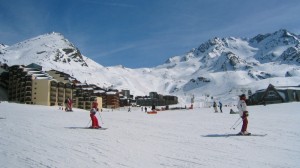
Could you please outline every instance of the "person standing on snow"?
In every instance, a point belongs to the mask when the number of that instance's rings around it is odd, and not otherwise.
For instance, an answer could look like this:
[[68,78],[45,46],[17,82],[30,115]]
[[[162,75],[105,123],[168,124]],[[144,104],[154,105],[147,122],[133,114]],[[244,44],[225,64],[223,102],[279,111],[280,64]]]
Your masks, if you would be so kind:
[[222,112],[222,104],[220,100],[219,102],[219,107],[221,114]]
[[128,112],[131,112],[131,109],[129,105],[128,110]]
[[246,101],[246,97],[245,94],[241,94],[243,95],[240,95],[240,100],[238,102],[237,107],[239,111],[239,113],[243,121],[243,126],[242,124],[241,132],[238,133],[238,135],[249,135],[252,133],[247,132],[248,120],[248,118],[247,118],[249,114],[248,113]]
[[65,111],[66,111],[70,110],[68,108],[68,99],[69,98],[65,99],[64,104],[65,102]]
[[99,125],[98,120],[95,114],[97,113],[95,112],[97,112],[95,108],[92,108],[90,112],[91,122],[92,120],[92,126],[88,127],[91,128],[97,129],[102,127],[100,126]]
[[215,111],[216,114],[218,112],[217,105],[217,104],[214,100],[213,105],[213,107]]

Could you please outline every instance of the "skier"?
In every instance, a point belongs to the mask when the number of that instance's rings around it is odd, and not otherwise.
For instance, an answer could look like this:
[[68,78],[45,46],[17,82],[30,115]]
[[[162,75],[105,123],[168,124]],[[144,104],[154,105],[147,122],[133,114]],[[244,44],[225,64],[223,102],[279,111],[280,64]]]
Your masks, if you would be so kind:
[[98,120],[95,114],[97,113],[95,112],[97,112],[95,108],[92,108],[90,112],[91,122],[92,120],[92,126],[88,127],[91,128],[97,129],[102,127],[100,125],[99,127]]
[[68,108],[68,98],[64,100],[66,101],[64,102],[65,104],[65,111],[66,111],[70,110]]
[[72,103],[73,103],[72,99],[68,98],[68,104],[67,102],[68,106],[68,111],[72,111]]
[[217,105],[217,104],[214,100],[213,105],[213,107],[215,111],[216,114],[218,112]]
[[128,110],[128,112],[131,112],[131,109],[129,105]]
[[222,112],[222,104],[220,100],[219,102],[219,107],[221,114]]
[[65,110],[66,112],[71,111],[72,111],[72,103],[73,103],[71,99],[68,97],[65,101],[65,107],[66,105]]
[[240,100],[238,102],[237,107],[239,111],[239,113],[243,121],[243,126],[242,124],[241,132],[238,133],[238,135],[249,135],[252,133],[247,132],[248,120],[248,118],[247,118],[249,114],[248,113],[246,102],[246,98],[245,94],[241,94],[243,95],[240,95]]

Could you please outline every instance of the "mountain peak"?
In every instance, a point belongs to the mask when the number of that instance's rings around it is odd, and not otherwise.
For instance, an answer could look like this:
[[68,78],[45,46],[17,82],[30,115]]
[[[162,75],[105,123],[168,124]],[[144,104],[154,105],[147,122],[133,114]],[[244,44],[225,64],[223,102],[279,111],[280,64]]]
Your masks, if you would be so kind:
[[[102,87],[122,89],[127,88],[133,91],[137,95],[143,95],[152,91],[156,91],[165,94],[185,95],[199,93],[198,95],[208,94],[213,95],[221,95],[225,93],[233,94],[226,96],[230,99],[240,93],[231,92],[234,90],[238,90],[245,87],[254,90],[261,86],[260,80],[268,78],[283,78],[282,81],[298,82],[300,74],[299,66],[300,62],[300,46],[299,38],[285,29],[281,29],[275,32],[266,34],[260,34],[250,39],[234,37],[223,38],[215,37],[208,40],[185,54],[173,57],[168,59],[165,64],[152,68],[129,69],[119,66],[109,67],[105,68],[88,58],[82,55],[78,49],[62,35],[56,32],[44,34],[13,45],[0,48],[0,62],[9,64],[9,66],[17,64],[27,65],[33,63],[41,65],[44,70],[55,69],[70,74],[74,74],[78,80],[95,84]],[[285,76],[289,76],[288,80]],[[276,81],[277,84],[281,82]]]
[[56,64],[56,66],[61,66],[65,64],[71,64],[79,66],[88,67],[87,63],[85,62],[81,53],[78,48],[77,48],[70,42],[61,34],[56,32],[52,32],[32,38],[5,48],[1,50],[0,61],[9,63],[20,64],[29,64],[33,62],[42,65],[42,66],[49,63],[52,64]]
[[257,44],[263,42],[265,40],[269,41],[273,39],[277,40],[278,42],[281,38],[285,43],[291,43],[295,44],[298,43],[294,41],[299,41],[299,40],[298,36],[292,33],[285,29],[278,29],[280,30],[273,32],[275,33],[259,34],[253,38],[248,41],[253,44]]

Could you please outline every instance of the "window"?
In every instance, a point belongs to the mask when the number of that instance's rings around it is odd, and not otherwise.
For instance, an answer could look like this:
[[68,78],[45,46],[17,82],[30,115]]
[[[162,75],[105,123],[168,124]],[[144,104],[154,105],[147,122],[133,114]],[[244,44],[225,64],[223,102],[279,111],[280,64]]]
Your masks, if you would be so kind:
[[275,92],[276,91],[269,91],[266,97],[269,98],[276,98],[277,96]]

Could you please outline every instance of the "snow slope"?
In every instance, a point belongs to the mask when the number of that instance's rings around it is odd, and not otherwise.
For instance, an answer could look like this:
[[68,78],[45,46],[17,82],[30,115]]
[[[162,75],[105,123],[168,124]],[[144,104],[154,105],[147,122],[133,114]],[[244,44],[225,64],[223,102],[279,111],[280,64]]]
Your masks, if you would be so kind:
[[235,167],[257,167],[272,168],[277,167],[294,168],[300,166],[300,132],[299,125],[300,115],[299,111],[300,103],[293,103],[262,106],[253,106],[249,107],[250,114],[249,119],[249,132],[268,135],[264,137],[252,136],[248,137],[238,136],[226,136],[238,132],[241,126],[234,130],[230,128],[239,117],[234,114],[229,114],[230,108],[237,109],[233,107],[225,107],[222,113],[214,113],[212,108],[199,108],[192,110],[163,111],[155,115],[147,115],[138,108],[132,109],[132,112],[127,112],[127,109],[121,109],[113,112],[105,110],[98,119],[107,130],[99,130],[81,129],[89,124],[89,112],[75,108],[73,113],[61,111],[54,107],[31,105],[26,105],[3,102],[0,105],[0,167],[5,168],[18,167],[22,168],[31,167],[101,167],[106,168],[127,167],[136,168],[183,167],[187,168],[202,167],[230,168]]

